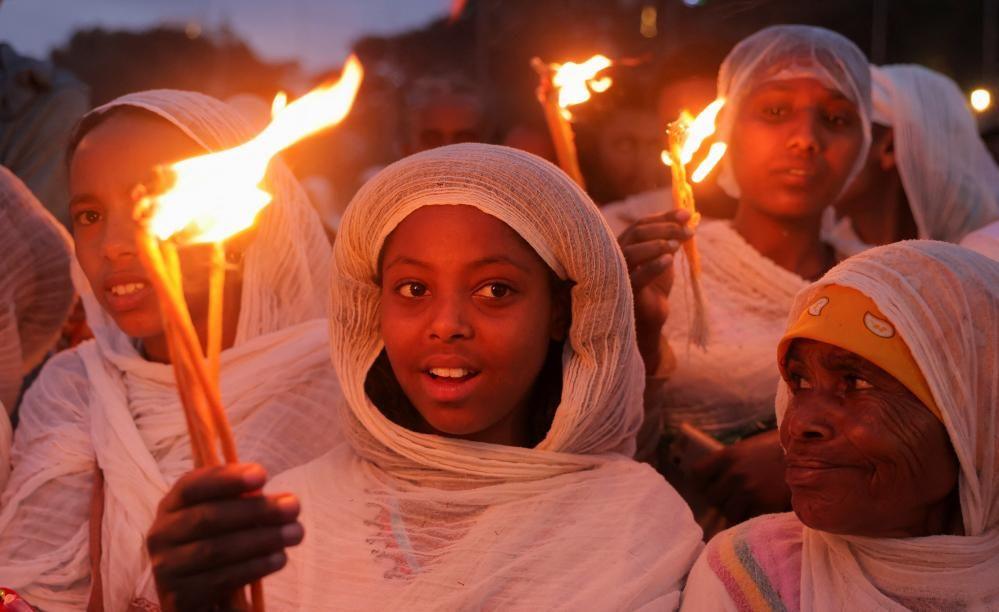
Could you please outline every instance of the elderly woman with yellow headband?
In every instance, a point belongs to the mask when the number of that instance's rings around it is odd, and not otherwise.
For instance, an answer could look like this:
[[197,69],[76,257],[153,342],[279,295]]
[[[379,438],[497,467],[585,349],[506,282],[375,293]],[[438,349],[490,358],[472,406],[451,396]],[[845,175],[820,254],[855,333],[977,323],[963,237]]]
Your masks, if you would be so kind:
[[837,266],[795,299],[789,327],[777,350],[782,377],[776,405],[794,513],[765,515],[721,533],[710,542],[689,576],[682,607],[691,610],[999,610],[999,264],[976,253],[941,242],[910,241],[870,250]]

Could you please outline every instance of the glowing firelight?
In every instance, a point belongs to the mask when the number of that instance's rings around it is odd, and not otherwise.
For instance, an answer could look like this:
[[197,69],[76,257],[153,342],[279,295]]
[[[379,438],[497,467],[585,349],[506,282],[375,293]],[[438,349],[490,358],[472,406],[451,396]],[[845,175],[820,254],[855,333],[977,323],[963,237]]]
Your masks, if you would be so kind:
[[983,113],[991,107],[992,103],[992,97],[990,91],[984,88],[978,88],[970,93],[970,102],[972,107],[976,112]]
[[274,155],[298,141],[316,132],[339,123],[348,115],[363,78],[363,69],[356,57],[351,56],[346,63],[340,79],[334,84],[317,88],[289,104],[283,93],[277,95],[272,108],[272,122],[252,140],[231,149],[182,160],[165,169],[167,191],[142,198],[137,208],[137,214],[146,219],[148,231],[161,240],[170,239],[186,243],[205,243],[218,242],[251,226],[257,215],[271,200],[272,196],[260,187],[271,159]]
[[571,120],[572,114],[567,108],[587,101],[592,97],[591,92],[601,93],[606,91],[612,84],[612,78],[606,77],[596,78],[597,73],[611,66],[612,62],[606,57],[602,55],[596,55],[582,63],[568,62],[561,65],[552,65],[556,72],[552,78],[552,85],[558,89],[558,103],[561,109],[562,116],[567,120]]
[[[686,135],[682,145],[680,158],[683,165],[690,163],[696,153],[701,147],[705,140],[714,134],[716,130],[716,119],[725,102],[725,98],[719,98],[714,101],[694,118],[687,111],[683,111],[679,120],[684,126],[684,130]],[[691,182],[698,183],[703,181],[724,155],[727,149],[726,143],[716,142],[711,146],[705,159],[700,163],[691,176]],[[672,163],[668,151],[663,151],[661,155],[662,162],[669,167]]]

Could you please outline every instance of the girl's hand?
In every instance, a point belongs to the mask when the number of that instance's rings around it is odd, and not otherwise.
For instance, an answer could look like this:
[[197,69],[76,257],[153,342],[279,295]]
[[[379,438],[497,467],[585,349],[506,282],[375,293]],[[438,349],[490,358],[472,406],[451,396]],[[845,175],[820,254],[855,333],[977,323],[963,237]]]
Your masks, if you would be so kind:
[[637,339],[648,373],[655,372],[661,359],[659,337],[668,316],[668,299],[673,280],[673,256],[683,243],[693,237],[693,230],[686,225],[690,221],[691,214],[684,210],[673,210],[641,219],[622,232],[618,239],[627,264],[634,296]]
[[147,537],[147,544],[162,610],[195,610],[231,607],[238,589],[283,568],[287,561],[285,547],[299,545],[305,532],[297,519],[300,509],[298,499],[291,494],[265,495],[258,493],[268,477],[263,468],[255,464],[234,464],[197,469],[181,477],[160,503],[156,517]]

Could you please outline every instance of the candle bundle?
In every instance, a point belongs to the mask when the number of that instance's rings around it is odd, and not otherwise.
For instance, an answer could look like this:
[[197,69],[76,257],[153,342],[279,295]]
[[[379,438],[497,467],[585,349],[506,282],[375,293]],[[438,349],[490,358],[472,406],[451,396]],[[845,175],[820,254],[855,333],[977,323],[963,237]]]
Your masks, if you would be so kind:
[[572,117],[569,107],[589,100],[592,92],[604,92],[611,86],[612,80],[608,77],[596,78],[597,74],[613,64],[609,59],[601,55],[597,55],[580,64],[569,62],[562,64],[549,64],[536,57],[532,61],[532,66],[539,75],[538,99],[543,108],[547,126],[551,135],[559,166],[581,187],[585,189],[585,183],[579,166],[574,134],[570,121]]
[[[170,357],[191,442],[195,467],[238,462],[235,440],[224,409],[219,388],[221,354],[223,339],[223,302],[226,268],[224,240],[254,225],[257,215],[271,202],[271,195],[261,187],[272,156],[303,138],[342,121],[351,108],[364,74],[359,62],[352,56],[348,61],[338,82],[312,91],[289,105],[282,93],[275,98],[272,122],[256,137],[237,147],[184,160],[157,170],[155,185],[135,187],[137,251],[157,295]],[[212,244],[205,351],[202,347],[184,297],[182,273],[178,248],[191,244]],[[263,610],[263,591],[259,580],[251,586],[253,610]]]
[[[667,148],[662,154],[662,160],[671,170],[673,203],[677,209],[687,210],[691,215],[688,225],[693,230],[699,224],[701,216],[697,211],[691,185],[687,178],[686,166],[705,140],[714,133],[716,116],[724,104],[723,98],[711,103],[695,118],[685,111],[667,127]],[[684,251],[687,258],[690,284],[694,300],[694,311],[691,320],[690,338],[693,343],[702,348],[706,347],[710,336],[710,329],[707,317],[705,300],[700,283],[701,262],[695,238],[691,238],[684,243]],[[692,182],[699,183],[707,176],[724,154],[727,147],[725,143],[715,142],[710,148],[706,157],[695,170],[691,178]]]

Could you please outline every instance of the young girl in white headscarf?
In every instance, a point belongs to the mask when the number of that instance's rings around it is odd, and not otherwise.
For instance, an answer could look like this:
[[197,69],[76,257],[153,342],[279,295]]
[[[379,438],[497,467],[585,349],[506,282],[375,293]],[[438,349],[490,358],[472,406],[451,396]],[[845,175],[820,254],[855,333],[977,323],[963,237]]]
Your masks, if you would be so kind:
[[946,76],[917,65],[872,66],[874,136],[870,152],[862,170],[836,205],[837,214],[843,217],[828,237],[842,254],[851,255],[873,246],[913,238],[930,239],[958,243],[970,233],[999,219],[999,169],[979,135],[975,120],[958,86]]
[[0,491],[5,483],[10,470],[10,448],[12,440],[11,416],[16,407],[24,376],[40,364],[56,341],[74,300],[74,294],[69,275],[70,239],[59,223],[12,172],[0,166],[0,258],[0,404],[4,409],[0,416]]
[[765,515],[720,533],[708,545],[689,577],[684,596],[685,610],[996,610],[999,604],[999,357],[999,264],[979,254],[942,242],[907,241],[873,249],[846,260],[796,298],[777,356],[782,370],[776,413],[781,422],[781,442],[787,457],[786,479],[792,488],[794,513]]
[[[705,348],[692,346],[689,334],[693,303],[686,270],[673,271],[672,251],[692,234],[684,226],[688,213],[675,211],[641,220],[620,236],[637,294],[639,341],[653,383],[662,387],[650,395],[648,421],[650,448],[643,448],[643,458],[664,460],[654,447],[661,432],[689,423],[730,446],[700,462],[693,456],[679,458],[686,462],[685,473],[666,472],[698,514],[711,501],[733,521],[787,507],[787,494],[779,480],[780,454],[772,420],[772,406],[778,373],[771,356],[793,296],[835,263],[834,250],[820,239],[821,217],[861,167],[869,141],[870,83],[867,59],[853,43],[835,32],[808,26],[773,26],[740,41],[723,62],[718,79],[718,94],[727,100],[719,120],[719,138],[730,146],[719,170],[719,184],[739,202],[733,220],[704,222],[696,230],[702,268],[700,277],[711,335]],[[667,301],[663,294],[663,275],[675,279]]]
[[363,187],[347,210],[335,247],[331,321],[332,356],[347,398],[344,427],[349,444],[303,467],[277,477],[268,490],[293,492],[249,499],[240,496],[262,485],[265,476],[257,466],[232,466],[193,472],[169,492],[149,537],[163,606],[169,610],[226,601],[226,591],[287,566],[263,582],[272,609],[470,609],[565,610],[675,609],[682,580],[700,547],[700,532],[681,498],[648,466],[633,462],[634,437],[642,417],[642,372],[634,337],[632,301],[624,261],[596,206],[563,172],[540,158],[506,147],[466,144],[433,149],[392,164]]
[[[239,144],[252,136],[235,111],[215,99],[191,92],[151,91],[125,96],[91,112],[80,124],[70,153],[71,207],[75,240],[74,283],[83,300],[95,340],[53,357],[24,398],[13,454],[13,473],[0,503],[0,581],[36,606],[48,609],[83,609],[88,603],[116,611],[156,600],[144,540],[159,501],[175,480],[192,467],[191,447],[167,352],[157,303],[134,249],[133,186],[148,179],[154,166]],[[278,471],[305,463],[331,448],[339,438],[334,416],[342,396],[328,359],[325,308],[330,249],[319,222],[297,183],[279,163],[273,165],[266,183],[275,197],[250,233],[228,241],[224,349],[221,360],[221,392],[241,456]],[[193,249],[182,251],[186,297],[197,325],[205,320],[208,255]]]

